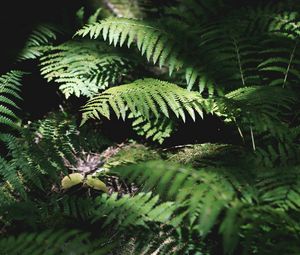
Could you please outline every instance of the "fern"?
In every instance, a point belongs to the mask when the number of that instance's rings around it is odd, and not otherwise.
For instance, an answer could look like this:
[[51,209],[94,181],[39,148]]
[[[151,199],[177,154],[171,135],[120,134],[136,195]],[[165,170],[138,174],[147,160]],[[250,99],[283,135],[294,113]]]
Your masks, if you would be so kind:
[[299,32],[299,13],[296,6],[289,1],[284,3],[280,1],[271,4],[267,4],[263,3],[259,5],[254,8],[246,8],[244,13],[247,13],[247,32],[250,32],[251,34],[272,33],[279,35],[283,35],[292,39],[298,38]]
[[260,146],[255,153],[257,157],[258,162],[264,165],[269,167],[281,165],[286,167],[287,165],[291,166],[298,162],[299,162],[299,145],[297,141],[299,134],[299,127],[294,128],[289,128],[289,130],[286,128],[281,131],[285,133],[284,138],[277,138],[274,144],[270,138],[270,136],[265,136],[263,140],[266,146]]
[[0,115],[0,124],[11,128],[18,129],[18,123],[19,119],[15,113],[18,108],[17,104],[14,102],[17,100],[21,100],[20,94],[21,90],[21,80],[24,74],[23,72],[19,71],[12,71],[0,76]]
[[[105,220],[103,226],[114,223],[123,228],[127,228],[131,226],[136,226],[148,227],[148,224],[159,223],[172,224],[172,215],[176,207],[173,203],[169,202],[158,204],[159,199],[158,195],[153,197],[151,193],[139,193],[138,195],[131,197],[128,194],[117,200],[117,194],[115,193],[108,197],[106,194],[105,194],[95,200],[97,207],[95,213],[96,217],[92,220],[95,221],[105,216]],[[127,215],[130,217],[123,217]]]
[[18,170],[16,166],[11,161],[7,161],[7,160],[1,157],[0,159],[1,173],[1,178],[4,182],[5,180],[6,185],[3,185],[2,188],[7,191],[8,195],[11,191],[15,191],[19,192],[23,197],[27,196],[25,194],[24,186],[18,175]]
[[[297,71],[299,63],[299,58],[298,41],[293,41],[285,39],[277,39],[275,48],[274,46],[274,41],[270,40],[265,42],[267,48],[271,42],[273,45],[272,49],[265,50],[260,53],[264,56],[265,60],[259,65],[259,69],[262,74],[263,79],[271,86],[277,86],[294,88],[296,86],[293,84],[297,83],[300,78],[298,71]],[[268,78],[272,75],[272,79]],[[274,55],[280,57],[273,57]]]
[[[102,121],[77,128],[75,123],[76,113],[71,120],[67,113],[48,115],[44,119],[23,125],[17,114],[22,72],[13,71],[0,77],[1,94],[0,121],[4,131],[0,135],[0,140],[4,150],[0,158],[0,222],[2,234],[0,241],[0,254],[175,254],[299,254],[300,209],[299,170],[299,37],[299,4],[294,1],[246,1],[202,0],[168,1],[159,7],[152,1],[111,0],[102,2],[103,10],[98,9],[91,17],[81,8],[78,13],[79,22],[86,25],[74,35],[85,38],[63,38],[55,43],[58,31],[53,27],[41,26],[30,36],[19,60],[38,59],[42,76],[49,82],[54,82],[66,97],[87,97],[89,101],[82,108],[82,124],[91,118]],[[217,132],[223,143],[185,144],[167,148],[152,148],[132,141],[120,143],[114,130],[108,130],[119,144],[105,140],[107,122],[102,117],[128,120],[137,133],[161,144],[167,138],[172,144],[178,142],[170,136],[180,120],[185,122],[189,115],[194,122],[201,116],[204,125],[211,126],[206,114],[214,114],[214,118],[224,122]],[[80,183],[69,188],[61,184],[73,172],[80,175]],[[85,176],[100,178],[105,184],[105,193],[95,189]],[[155,8],[156,13],[143,9],[144,2]],[[6,132],[10,127],[17,128],[19,132]]]
[[173,84],[166,82],[153,79],[146,79],[142,80],[138,80],[133,83],[108,89],[98,96],[90,100],[83,108],[83,123],[90,118],[100,118],[100,114],[110,119],[110,113],[109,108],[111,107],[119,119],[120,117],[125,121],[129,109],[134,114],[141,113],[145,118],[150,119],[150,113],[157,117],[162,114],[169,118],[169,111],[173,112],[178,117],[185,121],[186,117],[184,110],[188,112],[191,118],[195,120],[196,116],[195,112],[202,116],[203,116],[202,107],[203,98],[197,93],[193,92],[189,92]]
[[95,207],[95,203],[94,199],[88,197],[78,196],[73,196],[69,194],[59,194],[55,195],[52,195],[47,202],[42,201],[38,206],[41,213],[41,215],[46,215],[50,218],[54,217],[64,217],[68,218],[70,217],[74,219],[84,220],[88,220],[94,216]]
[[[218,109],[216,112],[224,113],[224,115],[235,121],[241,118],[239,121],[244,125],[249,125],[247,126],[256,128],[259,132],[263,132],[269,130],[271,131],[273,135],[277,135],[283,138],[285,130],[282,118],[285,113],[290,110],[296,99],[292,93],[281,88],[257,87],[249,87],[241,88],[225,95],[224,102],[221,98],[216,104]],[[278,124],[274,126],[274,122]]]
[[[154,161],[138,166],[123,168],[119,170],[114,170],[123,175],[124,176],[129,176],[131,181],[137,181],[144,184],[144,189],[148,190],[154,189],[166,199],[175,199],[177,202],[187,206],[186,212],[191,216],[197,214],[198,209],[202,207],[203,214],[199,216],[201,220],[199,227],[198,225],[199,230],[203,235],[207,234],[212,226],[215,219],[220,212],[221,208],[231,199],[234,194],[231,185],[227,181],[220,178],[213,172],[195,172],[191,169],[183,169],[176,165],[162,162],[156,162]],[[213,208],[215,215],[209,215],[213,218],[207,218],[208,216],[205,211],[209,207]],[[164,188],[170,186],[166,194]],[[162,179],[161,172],[164,171],[164,175]],[[198,187],[197,191],[193,188]],[[189,224],[193,224],[192,220]],[[215,200],[218,196],[218,201]]]
[[[248,87],[239,89],[225,95],[225,98],[217,98],[213,101],[203,99],[200,95],[195,92],[189,92],[169,83],[151,79],[139,80],[134,83],[112,88],[104,92],[100,95],[90,100],[83,109],[83,123],[90,118],[100,118],[100,114],[110,119],[110,112],[109,108],[111,107],[118,117],[124,120],[128,116],[126,111],[131,110],[132,116],[143,116],[140,121],[144,119],[148,121],[154,116],[154,121],[159,118],[160,113],[169,119],[169,107],[176,117],[181,118],[185,121],[186,117],[183,108],[187,111],[194,121],[195,119],[195,112],[203,116],[202,109],[216,114],[225,117],[225,119],[237,123],[239,122],[239,126],[244,126],[248,129],[253,127],[261,133],[270,130],[273,135],[279,135],[279,137],[283,137],[286,130],[282,124],[275,126],[274,122],[281,123],[280,117],[285,111],[289,109],[295,100],[291,93],[279,88],[277,90],[260,87]],[[146,123],[145,129],[148,136],[157,132],[155,129],[151,129],[151,125]],[[161,133],[157,133],[158,138]],[[155,85],[155,89],[151,88]],[[134,122],[134,126],[138,122]]]
[[35,187],[35,189],[46,190],[50,186],[59,180],[59,174],[62,172],[66,173],[67,171],[65,164],[65,160],[69,160],[71,163],[74,159],[75,150],[72,144],[71,139],[75,132],[74,127],[67,122],[58,123],[58,121],[47,120],[27,129],[23,128],[20,132],[21,137],[17,137],[7,134],[0,134],[0,141],[8,148],[8,159],[1,158],[1,173],[3,180],[9,184],[8,190],[25,195],[24,190],[27,186]]
[[109,86],[114,84],[120,80],[124,76],[126,76],[126,72],[129,71],[132,66],[130,61],[116,53],[110,51],[109,48],[101,43],[95,44],[87,41],[85,42],[70,42],[50,48],[41,59],[41,74],[49,81],[53,80],[60,84],[60,90],[62,91],[66,98],[73,94],[78,97],[82,95],[84,96],[91,97],[100,90],[102,90]]
[[[147,53],[146,54],[148,60],[152,59],[155,64],[159,60],[160,66],[162,66],[170,53],[164,50],[165,46],[165,42],[169,42],[168,35],[159,29],[144,23],[143,21],[115,18],[109,18],[101,22],[88,25],[77,32],[76,34],[81,36],[85,36],[89,34],[90,38],[96,39],[101,35],[103,35],[104,40],[109,40],[109,43],[115,45],[115,47],[118,43],[121,47],[127,40],[127,46],[130,47],[134,40],[137,40],[137,45],[139,50],[141,50],[143,54]],[[171,49],[174,42],[170,44]],[[149,36],[149,38],[145,38],[145,35]],[[151,35],[153,40],[149,40]]]
[[76,230],[67,230],[63,229],[59,230],[50,229],[42,232],[34,233],[25,233],[21,234],[16,237],[11,236],[6,238],[1,238],[0,243],[0,248],[1,254],[45,254],[49,255],[60,254],[68,254],[72,253],[81,254],[107,254],[107,248],[101,248],[101,242],[91,242],[89,239],[91,234],[86,233]]
[[67,120],[51,119],[50,118],[39,122],[32,125],[32,128],[35,133],[36,137],[35,138],[35,142],[41,146],[45,145],[50,147],[51,145],[51,150],[56,151],[57,157],[60,158],[64,158],[72,161],[72,159],[76,150],[72,143],[73,138],[77,131],[75,125],[71,121]]
[[[213,92],[213,89],[217,90],[218,94],[230,91],[237,88],[252,85],[261,85],[261,83],[257,66],[261,61],[259,53],[262,47],[259,43],[256,42],[258,38],[243,34],[238,26],[239,22],[234,16],[229,16],[228,20],[225,18],[211,22],[205,22],[194,28],[190,36],[191,38],[195,38],[197,47],[192,51],[199,57],[194,61],[194,65],[199,74],[199,88],[200,92],[207,88]],[[189,52],[188,48],[185,52]],[[193,58],[193,56],[189,56],[189,58]]]
[[[187,229],[202,239],[208,238],[214,231],[213,225],[217,224],[224,243],[224,253],[233,254],[239,242],[246,244],[253,242],[260,244],[253,247],[246,245],[242,248],[246,252],[251,252],[252,248],[259,247],[259,255],[269,248],[267,241],[264,245],[260,240],[267,240],[271,238],[278,239],[282,232],[291,237],[298,231],[299,225],[288,214],[292,209],[297,216],[299,212],[299,198],[300,194],[297,188],[299,170],[295,169],[284,173],[276,171],[270,172],[253,171],[247,175],[242,171],[240,172],[236,169],[203,169],[199,171],[165,162],[156,161],[114,169],[119,174],[143,185],[143,190],[153,190],[168,201],[175,201],[179,208],[185,208],[181,215],[174,220],[178,225],[177,231]],[[270,222],[282,230],[272,236]],[[261,235],[258,240],[252,232],[260,228]],[[279,246],[284,252],[290,248],[284,248],[282,241]],[[297,236],[292,242],[297,244]],[[227,212],[224,216],[222,212]]]
[[32,59],[35,59],[41,56],[49,46],[49,44],[56,40],[57,38],[57,34],[61,34],[62,32],[61,30],[51,25],[47,24],[42,24],[44,25],[38,25],[32,32],[29,36],[27,40],[26,44],[20,53],[17,59],[20,61]]
[[170,137],[172,133],[174,130],[174,125],[173,121],[169,119],[164,117],[160,118],[151,118],[148,120],[145,118],[140,114],[139,113],[136,117],[132,114],[128,115],[129,120],[130,118],[134,119],[132,123],[132,127],[134,131],[135,130],[137,134],[143,136],[148,139],[149,138],[150,138],[154,141],[156,141],[161,144],[163,143],[166,138]]
[[141,54],[146,56],[147,60],[153,62],[154,64],[158,63],[159,67],[166,65],[169,67],[169,74],[171,75],[174,70],[178,70],[185,67],[186,79],[189,89],[191,89],[199,75],[199,71],[186,61],[186,59],[183,53],[183,49],[177,43],[174,37],[169,33],[151,24],[147,24],[146,22],[131,19],[119,18],[109,18],[105,20],[86,26],[77,32],[76,35],[83,36],[89,35],[91,38],[95,39],[102,35],[104,40],[108,40],[110,44],[123,46],[123,44],[127,42],[127,46],[129,49],[133,42],[136,42],[137,47]]
[[298,211],[300,210],[299,198],[300,192],[298,187],[299,179],[299,172],[297,168],[291,168],[285,170],[285,174],[281,176],[277,170],[271,171],[265,173],[261,173],[259,176],[257,186],[261,195],[261,199],[269,203],[279,207],[285,208],[286,210],[290,209]]

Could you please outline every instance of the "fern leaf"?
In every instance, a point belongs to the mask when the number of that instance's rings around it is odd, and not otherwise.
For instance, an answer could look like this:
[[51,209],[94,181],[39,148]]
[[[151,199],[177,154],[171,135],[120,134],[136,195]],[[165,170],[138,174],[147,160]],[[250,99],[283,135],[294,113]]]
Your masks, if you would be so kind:
[[35,59],[41,56],[47,49],[51,44],[52,42],[56,40],[57,36],[57,34],[61,34],[62,32],[61,30],[51,25],[47,24],[43,24],[36,27],[32,32],[28,38],[25,46],[21,52],[20,52],[18,57],[17,60],[20,61],[31,59]]
[[[205,236],[210,230],[214,224],[221,210],[234,196],[233,189],[230,183],[223,179],[218,177],[215,173],[206,171],[204,172],[196,172],[189,168],[182,168],[178,165],[165,162],[154,161],[137,165],[113,169],[113,171],[124,177],[128,177],[130,181],[137,182],[144,185],[145,190],[150,190],[155,189],[157,193],[165,199],[176,201],[177,206],[186,208],[186,212],[192,219],[200,212],[198,219],[198,230],[201,236]],[[167,186],[169,190],[165,190]],[[189,224],[193,224],[192,220]]]
[[60,84],[60,89],[67,98],[74,94],[76,97],[84,96],[91,97],[99,91],[104,89],[110,85],[112,85],[128,74],[133,66],[131,62],[126,57],[119,53],[110,51],[107,46],[100,43],[92,43],[87,41],[85,42],[68,42],[61,45],[49,48],[41,59],[41,74],[49,81],[53,80]]
[[[142,56],[146,54],[147,61],[152,61],[155,65],[158,61],[160,67],[164,66],[168,66],[170,75],[173,73],[173,70],[178,70],[182,68],[186,68],[186,76],[188,87],[188,89],[191,89],[199,76],[199,71],[188,63],[181,47],[177,43],[171,34],[151,24],[145,23],[147,22],[131,19],[110,17],[105,20],[88,25],[79,30],[76,34],[83,37],[88,35],[93,39],[97,39],[101,34],[104,40],[108,40],[110,44],[122,46],[127,40],[127,45],[128,49],[135,41],[139,52],[140,50]],[[190,78],[190,73],[194,74]]]
[[41,232],[33,233],[24,233],[20,234],[16,237],[12,236],[5,238],[0,239],[0,250],[2,254],[40,254],[51,255],[62,254],[75,253],[79,255],[81,254],[83,255],[88,253],[91,254],[107,254],[107,251],[105,247],[101,247],[101,242],[90,241],[90,234],[88,233],[81,232],[77,230],[67,230],[63,229],[59,230],[50,229]]
[[148,139],[149,138],[151,138],[151,140],[156,141],[161,144],[163,143],[166,138],[170,137],[172,132],[173,132],[174,126],[172,120],[169,119],[164,117],[156,119],[157,118],[151,118],[148,120],[139,114],[134,116],[131,112],[128,117],[130,119],[134,119],[133,123],[132,124],[133,129],[137,132],[138,135],[144,136]]
[[16,103],[14,102],[21,99],[19,95],[21,90],[20,87],[21,87],[21,83],[20,83],[22,78],[25,73],[20,71],[10,71],[10,72],[1,76],[0,77],[0,124],[13,128],[18,128],[17,122],[19,119],[15,113],[15,110],[19,108],[18,107]]
[[[149,193],[140,193],[135,196],[131,197],[129,195],[125,195],[121,198],[117,200],[117,194],[115,193],[108,197],[108,195],[104,194],[96,199],[97,207],[95,215],[94,221],[98,220],[105,216],[105,220],[104,225],[110,224],[114,222],[124,228],[130,227],[131,225],[147,227],[148,222],[159,222],[168,224],[172,224],[172,215],[176,207],[173,203],[169,202],[158,204],[159,199],[158,195],[153,197],[151,192]],[[126,214],[129,216],[124,219],[124,214]]]
[[[190,92],[177,86],[177,85],[162,81],[153,79],[146,79],[142,80],[138,80],[133,83],[111,88],[92,99],[83,107],[83,123],[90,118],[98,118],[102,115],[110,119],[110,113],[109,108],[112,108],[118,118],[126,119],[128,110],[134,114],[139,113],[148,120],[150,117],[150,113],[153,113],[157,118],[160,110],[160,106],[163,106],[161,112],[164,116],[169,117],[169,111],[173,112],[177,118],[181,118],[185,122],[186,115],[184,111],[185,109],[194,120],[195,116],[195,111],[202,116],[202,110],[203,106],[202,103],[204,100],[197,92]],[[168,113],[166,110],[166,105],[168,105]]]
[[238,89],[226,94],[224,99],[216,100],[216,113],[227,118],[232,121],[238,121],[240,125],[248,127],[253,126],[261,133],[268,130],[274,135],[282,136],[285,129],[281,119],[285,112],[295,103],[296,99],[292,93],[282,88],[252,86]]

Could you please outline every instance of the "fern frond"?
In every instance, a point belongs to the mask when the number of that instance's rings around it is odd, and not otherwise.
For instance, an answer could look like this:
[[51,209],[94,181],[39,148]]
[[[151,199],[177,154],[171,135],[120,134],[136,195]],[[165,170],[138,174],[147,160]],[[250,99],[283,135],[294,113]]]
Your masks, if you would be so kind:
[[43,212],[42,214],[58,215],[62,215],[67,217],[71,217],[75,219],[85,220],[89,219],[94,215],[93,213],[95,209],[95,203],[94,199],[90,198],[74,196],[73,196],[65,194],[62,197],[61,195],[57,196],[53,195],[50,197],[51,201],[46,204],[39,205],[41,209],[39,209]]
[[36,137],[36,141],[35,142],[41,146],[43,145],[52,146],[51,150],[56,151],[57,158],[58,157],[67,159],[71,161],[74,157],[75,149],[72,143],[72,139],[77,132],[76,127],[71,121],[65,120],[61,120],[53,118],[53,119],[49,118],[34,124],[32,128],[35,133]]
[[65,160],[72,162],[74,159],[74,149],[72,145],[71,139],[75,132],[74,127],[67,122],[60,122],[49,119],[37,124],[32,130],[24,128],[21,131],[21,137],[17,137],[7,134],[0,134],[0,141],[6,145],[8,152],[9,161],[3,161],[2,159],[3,180],[9,182],[14,192],[24,193],[24,188],[29,186],[42,190],[48,189],[51,185],[60,180],[59,175],[63,172],[67,172],[65,164]]
[[144,190],[155,190],[162,198],[176,202],[178,206],[184,206],[186,211],[180,216],[178,216],[179,224],[183,219],[184,215],[187,214],[190,216],[190,220],[188,224],[194,224],[194,220],[198,220],[197,229],[201,235],[206,235],[214,225],[217,217],[226,204],[233,199],[234,193],[233,187],[227,180],[222,178],[213,172],[205,171],[197,172],[190,168],[183,168],[178,165],[160,161],[154,161],[141,164],[112,170],[124,177],[128,177],[130,181],[136,182],[140,184],[143,184]]
[[288,2],[285,6],[281,1],[270,4],[263,4],[257,7],[252,9],[248,8],[248,15],[247,15],[252,22],[249,22],[249,30],[254,32],[256,27],[262,32],[269,32],[273,34],[282,35],[289,38],[294,39],[299,38],[299,29],[300,25],[299,20],[299,13],[294,6],[288,6],[289,4]]
[[186,23],[190,25],[197,24],[201,24],[210,20],[211,19],[215,20],[219,15],[219,17],[227,11],[227,8],[230,8],[230,6],[225,4],[224,1],[216,0],[212,0],[208,2],[204,0],[197,1],[193,0],[186,0],[181,2],[176,6],[170,6],[167,10],[167,14],[172,15],[177,15],[174,17],[180,17]]
[[[174,44],[174,42],[170,42],[169,35],[168,34],[153,26],[146,24],[145,22],[131,19],[119,18],[115,18],[111,17],[103,21],[85,26],[75,34],[83,37],[88,35],[93,39],[97,39],[100,35],[111,44],[123,46],[123,45],[127,40],[127,47],[130,47],[135,40],[136,40],[138,48],[144,54],[146,53],[148,60],[152,59],[155,64],[159,60],[160,66],[162,66],[170,53],[170,51]],[[170,47],[168,51],[165,48],[166,42],[170,43]],[[153,37],[151,40],[150,36]]]
[[194,121],[197,113],[198,114],[203,117],[203,103],[204,99],[196,92],[190,92],[174,84],[163,81],[152,79],[146,79],[142,80],[138,80],[132,83],[116,87],[111,88],[92,99],[83,107],[83,123],[90,118],[100,118],[101,115],[110,118],[110,108],[112,108],[118,118],[126,119],[128,110],[135,115],[139,113],[146,118],[149,119],[151,113],[157,118],[161,114],[169,118],[169,112],[173,112],[177,118],[181,118],[184,122],[186,118],[185,109]]
[[[157,223],[172,224],[172,215],[176,207],[172,202],[158,203],[160,197],[156,196],[153,197],[151,192],[149,193],[140,193],[135,196],[131,197],[129,195],[125,195],[119,199],[117,199],[118,194],[114,193],[111,195],[104,194],[96,199],[97,208],[95,212],[95,216],[94,221],[98,220],[104,217],[105,221],[104,220],[103,226],[114,223],[123,228],[126,228],[132,226],[142,226],[147,228],[148,223]],[[123,217],[128,214],[128,217]]]
[[158,234],[153,233],[146,238],[140,239],[140,238],[135,241],[134,246],[131,250],[137,254],[145,255],[150,254],[162,254],[166,255],[179,254],[187,254],[197,252],[203,251],[201,244],[194,245],[198,247],[192,247],[191,241],[190,243],[180,240],[178,233],[174,229],[170,230],[166,229],[168,230],[162,231]]
[[295,11],[284,11],[286,12],[282,12],[275,16],[271,24],[270,23],[270,28],[271,32],[278,34],[282,34],[289,38],[295,39],[299,38],[300,32],[300,17],[299,12]]
[[57,230],[51,229],[40,232],[34,233],[23,233],[15,237],[12,236],[0,239],[0,249],[1,253],[6,255],[11,254],[37,254],[53,255],[62,254],[68,254],[72,253],[80,255],[89,254],[107,254],[107,247],[101,247],[101,241],[104,243],[104,240],[94,242],[90,240],[90,234],[86,233],[76,230],[64,230],[66,229]]
[[[256,248],[263,253],[269,246],[267,241],[264,245],[260,240],[279,239],[283,234],[292,238],[294,243],[299,242],[295,234],[299,229],[299,224],[294,220],[292,215],[299,215],[299,203],[300,193],[298,188],[299,174],[298,168],[285,172],[278,169],[274,171],[265,171],[266,169],[251,170],[247,167],[241,171],[236,168],[204,168],[197,171],[193,169],[168,162],[156,161],[136,165],[124,166],[112,170],[127,179],[141,185],[144,191],[152,190],[160,195],[163,200],[174,201],[182,213],[172,220],[177,223],[177,232],[184,229],[191,232],[201,240],[209,237],[211,233],[215,239],[214,227],[217,223],[219,233],[222,235],[225,253],[233,254],[238,244],[255,243],[254,247],[245,246],[245,252]],[[257,233],[257,228],[259,228],[260,237],[256,239],[253,233]],[[274,233],[274,226],[280,228],[279,233]],[[283,251],[288,249],[282,247]],[[293,213],[289,214],[292,209]]]
[[174,129],[174,123],[169,119],[165,117],[157,118],[151,118],[148,120],[145,118],[140,114],[136,116],[132,115],[134,114],[129,114],[128,118],[130,119],[134,119],[133,123],[132,121],[132,126],[133,130],[135,130],[137,134],[143,136],[148,139],[149,138],[154,141],[156,141],[161,144],[163,143],[166,138],[170,137]]
[[9,176],[5,176],[8,182],[12,182],[11,184],[14,191],[20,193],[24,196],[24,190],[26,183],[30,183],[39,188],[42,189],[42,185],[43,186],[39,177],[42,171],[39,165],[36,166],[32,159],[29,155],[28,150],[28,144],[23,142],[20,138],[17,138],[11,135],[1,134],[0,137],[1,142],[5,144],[9,150],[9,154],[12,158],[6,168],[7,174],[13,174],[12,178],[9,178]]
[[[296,88],[297,84],[300,79],[300,74],[298,70],[300,61],[300,55],[298,41],[293,41],[289,39],[283,38],[272,38],[264,42],[266,50],[262,51],[261,54],[264,59],[258,67],[262,77],[265,82],[271,86],[278,86],[290,88]],[[270,44],[272,46],[270,49]]]
[[0,158],[0,165],[1,169],[0,171],[1,179],[6,182],[7,186],[6,188],[4,184],[2,187],[5,190],[9,192],[13,192],[16,191],[20,193],[23,197],[25,196],[25,192],[23,184],[18,175],[18,170],[16,166],[12,161],[8,161],[1,157]]
[[282,88],[270,87],[259,87],[253,86],[238,89],[227,94],[226,94],[224,99],[216,100],[217,109],[216,113],[224,116],[230,120],[236,122],[245,127],[254,128],[261,133],[266,131],[270,131],[275,136],[283,137],[286,130],[285,130],[282,118],[283,114],[291,109],[296,100],[295,96],[289,91]]
[[[300,148],[297,141],[300,134],[299,127],[292,128],[290,127],[284,126],[280,132],[277,133],[282,134],[275,137],[265,136],[260,145],[255,153],[256,158],[259,164],[264,165],[268,167],[285,166],[291,166],[299,162],[299,152]],[[272,140],[269,138],[273,138]]]
[[284,175],[280,173],[277,169],[273,171],[264,172],[259,174],[257,184],[256,184],[259,191],[260,199],[266,202],[271,205],[275,205],[277,207],[283,208],[287,210],[291,209],[300,212],[300,191],[299,187],[300,175],[299,170],[296,166],[295,168],[291,167],[290,169],[285,169]]
[[18,123],[19,119],[15,113],[18,108],[17,104],[14,102],[17,100],[21,100],[20,94],[21,90],[21,83],[20,83],[22,78],[25,73],[20,71],[11,71],[1,76],[0,77],[0,124],[13,128],[18,128],[17,121]]
[[128,48],[135,42],[136,42],[137,47],[141,54],[146,56],[147,60],[153,62],[154,64],[158,63],[159,67],[168,66],[170,75],[172,74],[174,70],[178,70],[184,68],[186,75],[186,81],[189,89],[192,88],[200,74],[198,69],[196,68],[187,61],[182,47],[171,34],[160,28],[152,24],[149,24],[144,21],[134,20],[135,19],[116,18],[110,17],[103,21],[88,25],[79,30],[76,34],[83,37],[89,35],[93,40],[102,35],[104,40],[108,40],[110,44],[122,46],[126,43]]
[[46,24],[41,24],[36,27],[29,36],[27,40],[26,44],[23,49],[19,54],[17,60],[20,61],[31,59],[35,59],[41,56],[51,44],[53,42],[57,39],[57,34],[61,34],[62,32],[61,30],[57,28],[52,25]]
[[124,56],[116,52],[112,52],[107,46],[102,43],[92,43],[88,41],[84,42],[68,42],[58,46],[51,47],[41,59],[41,74],[49,81],[55,80],[54,81],[60,84],[60,89],[67,98],[73,94],[78,97],[82,95],[85,96],[90,97],[101,90],[120,81],[121,78],[129,73],[132,66],[131,62]]

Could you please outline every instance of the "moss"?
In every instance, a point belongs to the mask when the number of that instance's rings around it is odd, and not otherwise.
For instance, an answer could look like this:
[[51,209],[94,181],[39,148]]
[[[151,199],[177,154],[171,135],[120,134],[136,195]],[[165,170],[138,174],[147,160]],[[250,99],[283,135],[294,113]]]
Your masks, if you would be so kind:
[[159,159],[161,158],[157,151],[154,150],[144,145],[135,143],[125,145],[119,149],[117,153],[108,159],[104,165],[103,168],[109,169],[113,167],[125,164],[128,164],[135,163],[143,161]]
[[191,165],[194,167],[215,166],[228,165],[233,165],[240,161],[244,159],[246,151],[242,148],[237,146],[225,144],[216,144],[206,143],[204,144],[200,144],[188,145],[176,152],[177,153],[170,152],[168,157],[166,158],[170,161]]

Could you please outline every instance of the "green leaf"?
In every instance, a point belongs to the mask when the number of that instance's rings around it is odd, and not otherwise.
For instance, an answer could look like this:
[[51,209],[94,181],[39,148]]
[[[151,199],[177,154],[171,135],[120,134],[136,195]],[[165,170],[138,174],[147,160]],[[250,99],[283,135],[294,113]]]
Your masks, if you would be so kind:
[[103,182],[96,177],[91,175],[87,175],[87,177],[85,181],[85,185],[86,184],[90,187],[96,190],[100,190],[105,192],[108,193],[108,189],[104,182]]
[[61,182],[61,185],[63,189],[68,189],[72,187],[81,183],[83,183],[84,177],[82,174],[78,173],[73,173],[69,175],[64,177]]

